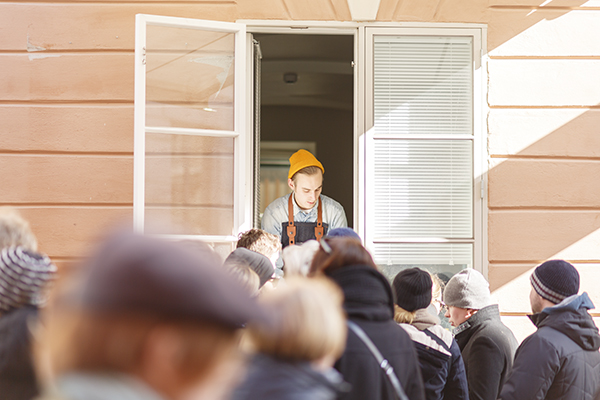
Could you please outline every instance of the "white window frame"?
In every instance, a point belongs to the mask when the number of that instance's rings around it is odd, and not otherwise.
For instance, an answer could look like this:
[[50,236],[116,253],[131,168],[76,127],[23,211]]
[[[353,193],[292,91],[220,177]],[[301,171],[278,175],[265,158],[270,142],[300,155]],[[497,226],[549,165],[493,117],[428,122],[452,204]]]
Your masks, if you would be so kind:
[[[473,150],[473,190],[474,268],[488,276],[487,230],[488,212],[486,182],[488,165],[486,117],[488,112],[486,76],[487,64],[487,26],[483,24],[408,22],[368,22],[253,20],[239,20],[234,23],[202,21],[216,28],[228,25],[240,30],[236,34],[236,61],[246,59],[246,63],[237,61],[235,66],[236,98],[235,121],[236,143],[234,205],[234,235],[252,227],[252,139],[246,136],[252,132],[253,99],[252,92],[253,61],[247,48],[251,37],[245,33],[276,33],[354,35],[354,138],[353,149],[354,203],[354,226],[368,248],[372,248],[366,216],[365,200],[367,187],[365,173],[367,165],[366,138],[373,125],[373,110],[367,110],[367,96],[372,96],[372,77],[366,77],[365,64],[373,61],[372,42],[368,43],[366,28],[384,29],[390,32],[399,28],[403,32],[411,31],[419,35],[446,35],[470,33],[479,44],[479,48],[474,47],[474,62],[479,64],[474,67],[473,108],[474,145]],[[134,156],[134,225],[137,230],[143,230],[144,197],[144,180],[138,177],[144,172],[144,158]],[[145,26],[141,29],[136,23],[136,51],[135,55],[136,83],[135,97],[136,103],[145,98],[145,67],[142,63],[145,33]],[[139,134],[145,130],[145,110],[135,109],[135,155],[145,151],[144,135]],[[226,242],[238,240],[236,236],[194,237],[214,242]],[[135,18],[143,18],[156,23],[166,22],[173,17],[139,15]],[[195,27],[199,20],[176,18]],[[243,47],[237,55],[238,45]],[[144,73],[139,73],[138,69],[143,69]],[[242,103],[237,99],[245,99]]]
[[[414,137],[414,135],[394,135],[399,138],[426,140],[440,139],[461,140],[473,140],[473,240],[453,239],[439,239],[435,242],[454,243],[473,243],[473,267],[487,277],[488,273],[487,250],[487,197],[485,186],[487,167],[486,127],[485,118],[487,114],[486,89],[486,29],[485,25],[459,24],[451,24],[447,26],[440,26],[436,24],[403,24],[402,26],[385,24],[367,24],[364,35],[365,63],[372,67],[366,69],[364,86],[365,116],[364,134],[361,136],[360,145],[365,154],[364,163],[359,169],[364,175],[359,178],[360,191],[365,194],[358,200],[363,202],[360,207],[363,213],[358,220],[363,223],[358,228],[364,238],[365,246],[372,250],[375,242],[372,211],[367,209],[366,199],[369,193],[374,193],[373,182],[368,182],[364,173],[374,169],[374,159],[372,142],[374,135],[373,62],[374,58],[373,39],[375,35],[454,36],[468,36],[473,38],[473,135],[431,135]],[[432,243],[436,239],[414,239],[409,242],[401,239],[400,243]]]
[[[246,93],[247,89],[246,58],[246,24],[141,14],[137,14],[136,18],[135,63],[134,126],[134,199],[133,203],[134,219],[134,230],[144,233],[145,195],[145,133],[184,134],[190,135],[234,138],[234,170],[233,211],[234,215],[231,235],[179,235],[167,234],[158,236],[178,240],[186,239],[199,240],[215,243],[237,242],[237,233],[252,228],[252,188],[250,174],[246,165],[252,158],[252,142],[248,137],[246,121]],[[205,129],[194,129],[170,127],[146,127],[145,119],[146,89],[146,67],[145,60],[146,38],[146,28],[147,24],[169,27],[177,27],[235,33],[234,94],[234,131],[224,131]]]

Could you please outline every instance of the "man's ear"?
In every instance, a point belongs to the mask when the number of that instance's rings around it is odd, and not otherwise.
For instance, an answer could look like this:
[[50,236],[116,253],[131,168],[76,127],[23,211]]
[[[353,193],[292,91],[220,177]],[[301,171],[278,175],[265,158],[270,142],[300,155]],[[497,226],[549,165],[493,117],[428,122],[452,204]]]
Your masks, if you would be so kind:
[[291,178],[288,178],[288,185],[292,191],[295,191],[295,187],[294,182]]
[[472,309],[467,309],[467,313],[466,315],[467,319],[473,316],[478,310]]

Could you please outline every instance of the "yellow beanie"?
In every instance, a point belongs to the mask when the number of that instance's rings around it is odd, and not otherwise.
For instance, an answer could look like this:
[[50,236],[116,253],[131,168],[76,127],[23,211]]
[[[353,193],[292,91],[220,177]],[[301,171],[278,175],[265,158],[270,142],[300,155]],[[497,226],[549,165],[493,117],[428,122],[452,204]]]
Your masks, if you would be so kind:
[[292,178],[295,173],[306,167],[315,166],[321,169],[324,174],[324,169],[322,165],[308,150],[300,149],[292,155],[289,159],[290,163],[290,167],[288,175],[288,178]]

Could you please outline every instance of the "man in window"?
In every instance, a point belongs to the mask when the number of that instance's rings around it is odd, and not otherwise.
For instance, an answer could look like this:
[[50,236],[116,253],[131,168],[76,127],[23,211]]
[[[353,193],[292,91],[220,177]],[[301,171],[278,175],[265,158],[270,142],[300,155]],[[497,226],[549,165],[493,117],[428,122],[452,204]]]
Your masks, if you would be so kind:
[[272,202],[265,210],[262,220],[262,229],[268,232],[279,236],[283,247],[293,244],[299,244],[311,239],[319,240],[327,234],[328,230],[347,226],[346,214],[340,203],[326,196],[321,194],[322,189],[324,168],[320,162],[307,150],[301,149],[290,157],[290,167],[288,175],[288,185],[292,189],[292,193],[279,198]]

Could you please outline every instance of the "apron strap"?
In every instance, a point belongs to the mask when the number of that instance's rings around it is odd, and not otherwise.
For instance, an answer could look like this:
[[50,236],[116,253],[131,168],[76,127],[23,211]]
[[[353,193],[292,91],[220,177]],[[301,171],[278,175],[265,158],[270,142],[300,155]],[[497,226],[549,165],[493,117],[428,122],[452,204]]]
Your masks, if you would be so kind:
[[[289,245],[295,244],[296,229],[296,225],[294,223],[293,202],[292,198],[294,194],[291,192],[288,202],[288,221],[287,232],[289,241]],[[324,233],[324,229],[322,219],[322,200],[319,195],[318,204],[318,209],[317,224],[314,229],[315,237],[318,242],[323,238]]]
[[324,232],[324,230],[322,220],[322,200],[319,195],[318,204],[318,211],[317,224],[314,229],[315,235],[316,240],[319,241],[323,238]]
[[291,245],[295,244],[296,228],[295,224],[294,223],[293,202],[292,198],[294,194],[292,191],[288,200],[288,221],[287,232],[289,241],[289,245]]

